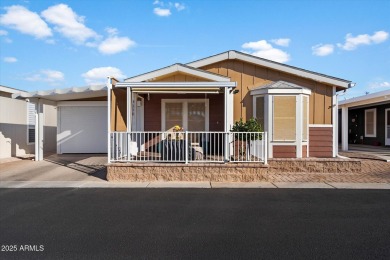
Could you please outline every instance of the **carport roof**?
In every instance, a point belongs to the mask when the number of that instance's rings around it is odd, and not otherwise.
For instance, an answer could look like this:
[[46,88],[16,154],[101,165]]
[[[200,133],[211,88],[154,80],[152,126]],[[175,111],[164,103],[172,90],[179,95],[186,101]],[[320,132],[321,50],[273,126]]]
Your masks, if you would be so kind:
[[56,89],[41,91],[30,92],[20,93],[16,93],[12,95],[12,98],[41,98],[54,101],[70,100],[74,99],[89,98],[105,96],[107,95],[107,87],[104,85],[91,85],[93,86],[80,87],[76,87],[61,89]]

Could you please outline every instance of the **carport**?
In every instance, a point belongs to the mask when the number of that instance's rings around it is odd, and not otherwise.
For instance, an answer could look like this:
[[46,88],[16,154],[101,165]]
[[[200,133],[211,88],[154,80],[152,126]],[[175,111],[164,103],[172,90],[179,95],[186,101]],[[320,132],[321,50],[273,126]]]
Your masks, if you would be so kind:
[[56,138],[57,154],[70,153],[107,153],[107,87],[104,85],[97,85],[93,86],[68,88],[66,89],[57,89],[24,93],[16,93],[11,97],[21,99],[27,99],[31,102],[36,104],[35,108],[35,161],[43,160],[43,151],[45,143],[44,138],[44,113],[43,104],[50,105],[57,107],[57,134]]

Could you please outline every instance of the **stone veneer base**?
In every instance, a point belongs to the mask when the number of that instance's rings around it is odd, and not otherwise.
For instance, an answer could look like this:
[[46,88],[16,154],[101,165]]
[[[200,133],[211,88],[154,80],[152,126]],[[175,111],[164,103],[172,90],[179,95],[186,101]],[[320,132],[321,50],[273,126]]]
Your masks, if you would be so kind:
[[275,173],[287,173],[291,172],[312,173],[353,173],[361,171],[361,161],[353,159],[326,158],[307,158],[303,159],[269,159],[269,165],[264,165],[260,163],[246,163],[206,164],[202,163],[196,164],[154,163],[112,163],[107,165],[107,177],[108,181],[125,182],[166,181],[202,181],[225,182],[250,182],[267,181],[269,176]]

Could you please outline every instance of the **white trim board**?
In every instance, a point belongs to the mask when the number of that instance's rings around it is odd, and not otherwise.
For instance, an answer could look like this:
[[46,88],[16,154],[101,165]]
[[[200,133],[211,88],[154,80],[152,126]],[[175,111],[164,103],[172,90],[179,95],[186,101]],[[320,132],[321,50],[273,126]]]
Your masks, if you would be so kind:
[[62,101],[57,103],[57,106],[107,106],[108,102],[106,101]]
[[202,78],[214,81],[229,82],[230,78],[224,76],[193,68],[183,64],[173,64],[173,65],[153,71],[143,74],[126,79],[125,78],[125,82],[137,82],[148,81],[153,80],[159,77],[179,72],[193,76]]

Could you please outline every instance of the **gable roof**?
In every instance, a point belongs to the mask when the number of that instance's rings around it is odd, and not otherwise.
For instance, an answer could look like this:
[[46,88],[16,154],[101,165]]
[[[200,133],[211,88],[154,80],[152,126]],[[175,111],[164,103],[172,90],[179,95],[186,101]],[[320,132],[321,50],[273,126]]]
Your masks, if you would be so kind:
[[22,93],[26,93],[28,92],[20,89],[18,89],[14,88],[1,85],[0,86],[0,91],[2,92],[11,93],[9,94]]
[[347,88],[351,87],[351,81],[327,75],[315,72],[292,66],[280,63],[266,59],[244,53],[233,50],[225,52],[219,54],[188,63],[186,64],[193,67],[197,68],[205,66],[222,61],[227,60],[239,60],[266,67],[292,74],[302,77],[311,79],[316,81],[338,86],[343,88]]
[[296,84],[284,81],[276,81],[278,82],[273,82],[266,85],[260,86],[251,90],[251,95],[256,95],[269,93],[267,94],[288,94],[286,93],[293,94],[305,94],[310,95],[312,91],[308,88],[300,86]]
[[176,63],[176,64],[146,73],[129,78],[128,78],[123,81],[128,82],[141,82],[154,80],[155,78],[171,74],[176,72],[180,72],[198,77],[207,79],[213,81],[225,82],[229,82],[231,78],[214,73],[195,68],[184,64]]
[[373,105],[385,103],[390,103],[390,89],[386,90],[361,96],[340,101],[338,102],[339,107],[356,107],[368,105]]

